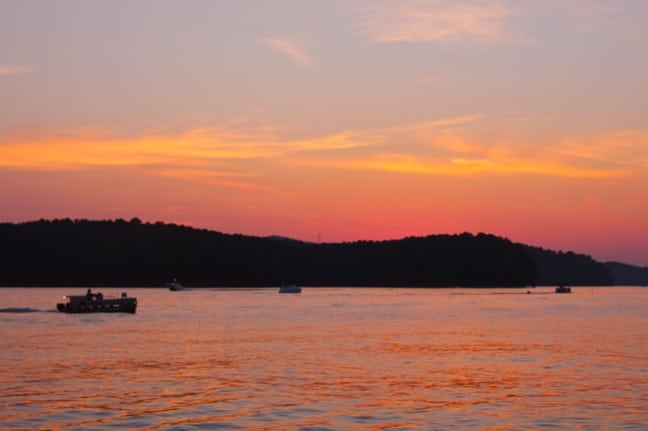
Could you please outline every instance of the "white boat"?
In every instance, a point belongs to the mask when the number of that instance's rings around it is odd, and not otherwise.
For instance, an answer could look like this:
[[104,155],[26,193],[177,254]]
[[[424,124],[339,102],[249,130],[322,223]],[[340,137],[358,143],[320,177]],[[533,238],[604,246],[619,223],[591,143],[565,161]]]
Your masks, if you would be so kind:
[[301,287],[295,284],[285,284],[279,287],[279,293],[301,293]]
[[175,280],[171,282],[167,282],[166,285],[171,291],[178,291],[185,290],[185,287],[179,283],[174,279]]

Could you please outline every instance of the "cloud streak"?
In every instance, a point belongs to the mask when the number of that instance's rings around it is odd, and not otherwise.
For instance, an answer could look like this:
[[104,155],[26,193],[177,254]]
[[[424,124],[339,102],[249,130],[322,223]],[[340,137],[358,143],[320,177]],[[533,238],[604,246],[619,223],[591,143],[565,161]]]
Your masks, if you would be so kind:
[[285,139],[276,129],[266,128],[244,130],[222,126],[195,128],[173,135],[152,134],[126,138],[111,137],[108,133],[91,129],[83,129],[73,133],[52,133],[46,138],[39,137],[7,138],[0,142],[0,168],[31,170],[76,170],[111,167],[136,167],[155,175],[246,189],[262,175],[252,168],[262,162],[266,169],[263,175],[272,175],[272,170],[285,164],[330,169],[365,170],[412,174],[456,176],[491,174],[524,174],[566,177],[599,178],[627,176],[648,170],[648,152],[644,144],[648,138],[648,130],[626,131],[580,139],[566,138],[549,145],[537,146],[501,134],[486,141],[483,132],[489,130],[488,118],[479,113],[375,130],[344,131],[323,136],[299,139]]
[[413,42],[436,43],[446,46],[513,44],[528,43],[528,39],[510,30],[508,21],[514,12],[503,1],[485,1],[477,0],[457,2],[446,0],[413,0],[391,1],[387,0],[374,2],[361,9],[362,15],[360,30],[368,37],[379,42]]
[[431,120],[429,121],[402,125],[384,129],[385,132],[406,131],[410,131],[428,129],[432,129],[452,127],[461,126],[478,121],[487,119],[488,117],[484,114],[470,114],[466,115]]
[[500,131],[496,138],[485,139],[489,129],[486,116],[476,114],[395,127],[378,132],[383,143],[375,150],[355,156],[333,159],[299,157],[297,162],[322,168],[381,171],[411,174],[454,176],[496,175],[537,175],[570,178],[590,178],[595,179],[624,177],[648,171],[648,151],[643,143],[648,139],[648,131],[626,131],[575,141],[567,138],[539,146],[511,137]]
[[0,167],[32,169],[82,169],[98,166],[205,166],[215,162],[275,158],[294,153],[308,153],[348,149],[371,145],[377,143],[366,136],[351,132],[342,132],[318,138],[297,140],[283,139],[272,131],[264,128],[246,131],[219,126],[190,129],[180,134],[170,135],[151,134],[129,138],[111,137],[108,132],[94,129],[82,129],[71,132],[53,132],[45,138],[39,136],[6,138],[0,142]]
[[309,68],[312,64],[312,59],[308,52],[298,43],[292,38],[285,36],[271,36],[261,39],[261,42],[279,53],[287,56],[300,66],[304,68]]
[[627,176],[628,170],[616,168],[601,169],[576,166],[556,159],[534,159],[514,156],[502,157],[468,158],[457,157],[448,159],[440,158],[429,158],[405,154],[381,154],[368,159],[344,160],[302,160],[301,162],[315,167],[372,171],[380,171],[407,174],[416,174],[446,176],[473,176],[481,174],[494,174],[503,175],[526,174],[572,178],[605,178]]

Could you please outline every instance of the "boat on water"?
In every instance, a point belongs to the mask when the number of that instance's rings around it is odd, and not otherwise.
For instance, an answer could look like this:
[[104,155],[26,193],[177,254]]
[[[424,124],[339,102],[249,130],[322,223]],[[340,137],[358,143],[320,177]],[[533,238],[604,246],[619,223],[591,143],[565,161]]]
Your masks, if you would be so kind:
[[58,312],[73,313],[115,312],[135,313],[137,306],[137,299],[133,297],[128,297],[126,292],[121,293],[121,297],[106,297],[100,292],[93,294],[89,288],[86,295],[68,295],[64,296],[64,302],[56,304]]
[[171,291],[181,291],[186,289],[183,285],[179,283],[174,279],[172,282],[167,282],[166,285]]
[[558,293],[571,293],[571,288],[567,286],[561,285],[557,287],[556,286],[555,292]]
[[279,287],[279,293],[301,293],[301,287],[295,284],[285,284]]

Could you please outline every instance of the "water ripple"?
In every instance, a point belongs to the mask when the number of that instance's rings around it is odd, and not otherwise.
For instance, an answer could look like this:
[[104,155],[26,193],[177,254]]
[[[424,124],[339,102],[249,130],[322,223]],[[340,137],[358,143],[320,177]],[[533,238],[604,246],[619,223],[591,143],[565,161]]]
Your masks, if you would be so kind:
[[[0,370],[1,376],[0,429],[132,430],[283,429],[309,430],[370,429],[416,430],[420,429],[505,430],[530,429],[646,429],[648,398],[648,327],[644,324],[648,294],[630,290],[627,297],[599,291],[560,298],[550,295],[488,294],[450,291],[354,289],[337,296],[338,289],[307,290],[298,298],[287,299],[265,290],[245,291],[193,290],[189,296],[141,289],[134,292],[145,306],[134,316],[103,315],[71,316],[55,313],[11,312],[0,320]],[[23,309],[9,298],[2,298],[8,309]],[[51,290],[29,290],[50,300]],[[47,309],[47,301],[36,300],[36,307]],[[572,301],[556,308],[556,301]]]

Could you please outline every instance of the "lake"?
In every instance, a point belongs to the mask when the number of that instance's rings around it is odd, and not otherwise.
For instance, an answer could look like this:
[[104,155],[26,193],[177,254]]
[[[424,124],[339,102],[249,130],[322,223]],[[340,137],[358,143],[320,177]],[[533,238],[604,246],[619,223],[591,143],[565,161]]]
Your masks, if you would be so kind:
[[0,430],[204,430],[208,429],[311,430],[542,430],[646,430],[648,419],[648,289],[639,287],[574,287],[571,294],[554,294],[553,288],[517,289],[452,289],[304,288],[302,294],[278,294],[276,289],[196,289],[174,293],[166,289],[108,288],[92,290],[117,295],[123,291],[138,298],[137,314],[66,314],[53,311],[64,294],[85,294],[85,288],[0,288]]

